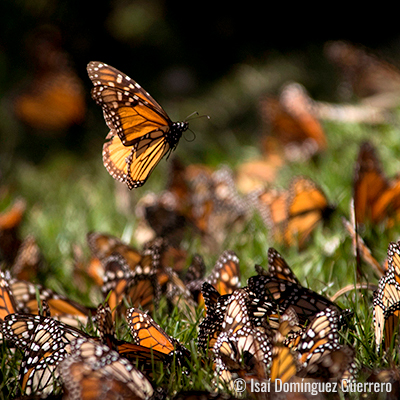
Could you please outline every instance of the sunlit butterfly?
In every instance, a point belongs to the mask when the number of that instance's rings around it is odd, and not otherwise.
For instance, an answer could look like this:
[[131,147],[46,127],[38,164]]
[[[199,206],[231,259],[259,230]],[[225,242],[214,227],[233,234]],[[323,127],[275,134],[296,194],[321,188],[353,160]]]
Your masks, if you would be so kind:
[[36,285],[27,281],[15,279],[10,279],[9,285],[17,307],[18,311],[26,313],[37,314],[39,309],[38,298],[42,301],[44,300],[48,305],[51,316],[67,324],[77,327],[81,325],[86,325],[88,318],[92,315],[93,309],[85,306],[63,295],[57,293],[40,285]]
[[255,205],[264,221],[266,225],[271,231],[272,235],[275,240],[288,246],[297,245],[302,248],[312,232],[319,223],[328,219],[334,208],[328,201],[327,197],[319,186],[310,179],[305,177],[300,176],[292,180],[288,190],[267,189],[259,193],[255,201]]
[[374,146],[369,142],[365,142],[361,144],[355,168],[354,179],[354,203],[356,219],[357,223],[363,224],[369,221],[374,224],[384,222],[390,226],[399,218],[400,210],[400,180],[397,176],[389,181],[384,174]]
[[152,313],[157,305],[160,297],[160,286],[155,271],[151,265],[147,265],[148,269],[144,270],[139,265],[136,271],[131,270],[123,257],[116,252],[104,260],[105,274],[102,290],[104,297],[106,298],[115,318],[115,312],[124,313],[127,304],[131,306],[140,307],[148,312]]
[[87,67],[88,74],[94,85],[92,92],[93,99],[102,107],[105,120],[111,132],[106,137],[107,141],[103,147],[103,162],[108,171],[113,178],[124,183],[131,189],[142,186],[158,163],[164,156],[174,150],[178,143],[182,134],[188,127],[188,122],[172,122],[161,106],[136,82],[118,70],[104,63],[98,62],[90,62]]
[[132,365],[129,361],[107,346],[85,338],[79,338],[71,342],[71,355],[60,364],[59,369],[61,376],[67,399],[73,400],[77,399],[88,400],[92,400],[105,398],[144,399],[148,399],[153,395],[154,391],[152,386],[145,376]]
[[20,348],[23,353],[23,359],[21,363],[18,380],[21,391],[24,395],[40,394],[42,395],[51,393],[57,384],[57,378],[59,374],[57,367],[62,360],[67,357],[71,350],[69,346],[72,340],[78,338],[88,338],[86,334],[79,330],[56,320],[52,318],[29,314],[15,313],[5,317],[2,327],[3,334],[5,339],[14,343],[16,347]]
[[217,290],[220,295],[231,294],[232,292],[240,287],[240,272],[239,259],[233,250],[225,250],[218,259],[213,269],[207,277],[198,279],[187,283],[187,287],[193,294],[195,298],[197,297],[200,304],[202,303],[201,288],[204,282],[211,284]]
[[171,361],[167,354],[145,346],[117,339],[115,335],[115,326],[110,307],[107,303],[98,305],[96,316],[96,322],[101,342],[111,348],[115,350],[121,355],[136,365],[145,373],[150,376],[153,371],[154,363],[158,362],[166,364]]
[[170,336],[147,314],[136,308],[131,308],[127,310],[126,317],[134,342],[134,343],[165,354],[167,354],[171,360],[174,356],[178,362],[182,364],[185,363],[185,359],[190,359],[190,351],[176,339]]

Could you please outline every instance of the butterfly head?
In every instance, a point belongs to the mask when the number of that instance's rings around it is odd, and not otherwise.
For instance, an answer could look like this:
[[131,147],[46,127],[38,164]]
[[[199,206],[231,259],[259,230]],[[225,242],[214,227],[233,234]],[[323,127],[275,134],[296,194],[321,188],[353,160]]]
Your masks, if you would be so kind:
[[183,132],[184,132],[188,129],[189,125],[189,123],[185,121],[181,121],[183,122],[176,122],[172,123],[170,127],[170,131],[168,133],[167,138],[169,145],[172,150],[174,150],[178,143],[181,137]]

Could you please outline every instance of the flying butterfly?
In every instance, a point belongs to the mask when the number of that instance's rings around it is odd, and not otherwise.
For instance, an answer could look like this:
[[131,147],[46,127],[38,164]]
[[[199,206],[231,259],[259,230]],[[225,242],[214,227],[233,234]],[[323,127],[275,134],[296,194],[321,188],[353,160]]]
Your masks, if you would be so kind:
[[188,130],[188,122],[173,122],[159,104],[136,82],[118,70],[104,63],[98,62],[90,62],[87,67],[89,77],[94,85],[92,96],[96,103],[102,107],[105,120],[110,130],[106,138],[107,142],[103,145],[103,162],[110,175],[115,179],[126,184],[130,190],[143,185],[160,160],[175,149],[184,131]]

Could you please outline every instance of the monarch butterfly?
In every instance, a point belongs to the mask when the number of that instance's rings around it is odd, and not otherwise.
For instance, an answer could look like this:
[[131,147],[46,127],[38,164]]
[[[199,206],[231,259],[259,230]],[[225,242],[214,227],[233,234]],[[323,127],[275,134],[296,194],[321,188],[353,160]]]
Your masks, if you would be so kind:
[[115,351],[104,345],[86,338],[78,338],[70,343],[71,355],[60,363],[59,369],[62,379],[67,398],[72,400],[78,398],[84,400],[90,400],[104,398],[148,399],[155,393],[153,387],[144,375],[139,371],[126,359],[122,357]]
[[36,285],[30,282],[16,279],[11,279],[9,282],[10,288],[19,312],[38,314],[39,305],[37,298],[37,293],[39,294],[39,298],[42,302],[44,300],[48,304],[51,316],[69,325],[79,327],[81,324],[86,325],[88,317],[91,316],[94,310],[66,297],[40,285]]
[[21,363],[18,380],[22,393],[26,395],[37,394],[43,395],[51,393],[55,385],[57,385],[57,378],[59,374],[57,366],[71,351],[69,346],[72,340],[78,338],[89,338],[86,334],[79,330],[54,319],[37,315],[18,313],[5,316],[2,328],[4,338],[12,342],[23,351],[23,359]]
[[83,121],[86,111],[86,101],[82,82],[72,65],[69,54],[60,46],[61,41],[61,34],[52,27],[38,30],[29,39],[29,45],[25,52],[30,54],[35,73],[27,88],[17,95],[14,104],[14,110],[18,118],[23,122],[33,128],[41,135],[50,135],[61,134],[74,125],[79,124]]
[[172,122],[161,106],[136,82],[118,70],[102,62],[90,62],[87,67],[88,74],[94,85],[92,92],[93,99],[102,107],[105,120],[110,130],[106,138],[107,142],[103,145],[103,162],[110,175],[115,179],[126,184],[130,190],[142,186],[158,163],[164,156],[175,149],[183,132],[188,129],[188,122]]
[[134,343],[164,354],[168,355],[171,360],[175,355],[177,362],[184,364],[186,359],[190,359],[190,353],[188,349],[177,340],[169,335],[147,314],[136,308],[129,308],[126,313],[126,317],[130,331],[134,339]]
[[44,258],[34,236],[28,235],[22,242],[19,248],[17,253],[13,264],[11,270],[13,276],[19,279],[24,280],[30,280],[36,278],[38,273],[43,266],[44,262]]
[[[74,125],[80,124],[83,120],[86,112],[86,106],[82,83],[73,69],[53,72],[47,72],[41,76],[36,77],[28,89],[17,97],[14,106],[15,112],[18,118],[28,125],[41,132],[63,131]],[[43,114],[44,109],[47,110],[45,117]]]
[[19,228],[26,209],[26,201],[22,198],[17,198],[8,209],[0,213],[0,259],[4,260],[7,265],[12,265],[16,256],[21,243],[21,239],[19,233]]
[[271,365],[269,377],[274,384],[278,379],[282,382],[287,382],[296,374],[298,369],[299,369],[298,362],[293,351],[288,347],[284,345],[285,337],[297,327],[299,322],[296,313],[290,306],[279,318],[279,323],[275,335],[271,335],[272,347]]
[[[265,122],[269,127],[274,139],[277,139],[282,146],[286,157],[290,160],[295,160],[301,158],[308,158],[319,152],[325,150],[327,146],[327,141],[325,133],[313,110],[311,99],[303,86],[297,83],[290,83],[283,88],[280,94],[279,98],[272,97],[268,97],[262,100],[260,105],[263,118]],[[273,139],[269,135],[264,146],[269,150]]]
[[[258,275],[248,278],[248,289],[256,295],[250,306],[254,318],[258,319],[258,324],[262,325],[262,319],[277,312],[283,314],[288,307],[292,307],[298,316],[299,321],[301,325],[313,319],[314,315],[328,307],[340,310],[340,308],[328,299],[309,289],[305,288],[301,285],[288,279],[281,279],[275,276]],[[283,257],[281,256],[281,262],[282,264]],[[275,249],[274,253],[277,253]]]
[[368,100],[368,104],[380,106],[390,106],[397,101],[389,96],[384,97],[385,94],[395,93],[400,90],[400,71],[393,65],[379,58],[369,50],[361,46],[353,44],[343,41],[328,42],[325,46],[325,53],[328,59],[340,68],[348,92],[353,93],[357,96],[364,98],[364,104]]
[[288,246],[292,246],[296,244],[301,248],[304,247],[306,241],[319,222],[327,220],[330,216],[334,209],[334,206],[330,205],[324,193],[317,185],[317,184],[308,178],[302,176],[293,179],[287,191],[279,191],[274,189],[262,191],[257,197],[255,204],[266,225],[271,230],[272,235],[275,240]]
[[225,313],[221,322],[221,331],[213,347],[213,351],[217,358],[222,359],[216,364],[220,366],[224,364],[231,370],[234,369],[245,369],[249,371],[253,370],[260,379],[265,378],[265,368],[269,364],[271,353],[269,340],[259,330],[253,329],[248,313],[247,306],[250,294],[246,288],[235,291],[229,298],[227,304]]
[[2,271],[0,271],[0,323],[4,321],[5,316],[17,312],[17,306],[13,296],[11,292],[6,274]]
[[339,315],[337,311],[328,307],[323,311],[316,315],[297,342],[297,348],[298,360],[301,366],[298,376],[305,377],[323,377],[326,379],[341,379],[346,372],[346,379],[353,379],[355,374],[354,355],[354,350],[348,346],[341,346],[339,343]]
[[378,349],[385,338],[385,349],[389,348],[396,332],[398,332],[400,321],[400,247],[399,243],[390,242],[388,249],[388,269],[384,276],[380,277],[378,288],[374,293],[373,301],[374,311],[375,341]]
[[132,362],[138,365],[145,374],[150,377],[153,371],[154,362],[160,362],[165,364],[170,361],[165,353],[137,344],[132,343],[122,340],[118,340],[115,336],[115,328],[110,307],[109,307],[108,303],[98,305],[96,316],[96,321],[101,342],[110,348],[117,351],[118,353]]
[[108,298],[108,303],[113,313],[114,318],[117,311],[124,312],[125,306],[124,301],[133,306],[140,307],[150,312],[153,312],[160,298],[160,287],[156,276],[156,272],[150,266],[148,270],[144,271],[138,266],[136,274],[130,269],[125,260],[120,254],[114,254],[104,260],[105,270],[105,274],[104,283],[102,287],[102,291],[105,298]]
[[248,325],[232,333],[225,331],[220,333],[214,345],[213,350],[215,357],[215,372],[217,376],[228,384],[232,384],[230,374],[226,374],[225,370],[242,373],[255,375],[259,379],[266,379],[266,369],[271,359],[270,340],[259,331]]
[[202,297],[200,290],[204,282],[211,284],[217,290],[220,295],[231,294],[232,292],[240,287],[240,274],[239,259],[233,250],[225,250],[218,259],[212,271],[205,279],[201,278],[187,283],[187,287],[193,294],[196,299],[197,296],[199,304],[203,303]]
[[204,299],[206,310],[206,316],[200,324],[199,326],[198,343],[198,347],[205,351],[208,349],[212,349],[222,329],[222,323],[226,309],[228,305],[231,294],[228,294],[221,296],[217,290],[212,285],[205,281],[202,286],[202,295]]
[[279,279],[283,279],[289,281],[293,283],[300,284],[298,280],[287,263],[277,250],[273,248],[268,248],[268,271],[270,275]]
[[400,181],[397,177],[388,182],[382,170],[380,161],[377,156],[375,147],[369,142],[362,142],[360,148],[355,168],[354,179],[354,204],[357,223],[363,224],[369,221],[374,224],[382,222],[386,220],[386,225],[391,226],[399,216],[400,204]]

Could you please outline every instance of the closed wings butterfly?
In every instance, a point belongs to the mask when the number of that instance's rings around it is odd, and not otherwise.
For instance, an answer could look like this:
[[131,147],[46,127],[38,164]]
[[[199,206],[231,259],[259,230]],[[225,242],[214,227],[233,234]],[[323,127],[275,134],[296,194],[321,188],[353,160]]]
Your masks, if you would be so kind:
[[126,184],[130,190],[142,186],[158,163],[165,155],[175,149],[183,132],[188,128],[188,122],[173,122],[159,104],[136,82],[118,70],[104,63],[98,62],[90,62],[87,67],[88,74],[94,85],[92,92],[93,99],[102,107],[105,120],[110,130],[106,138],[107,142],[103,145],[103,163],[110,174],[115,179]]

